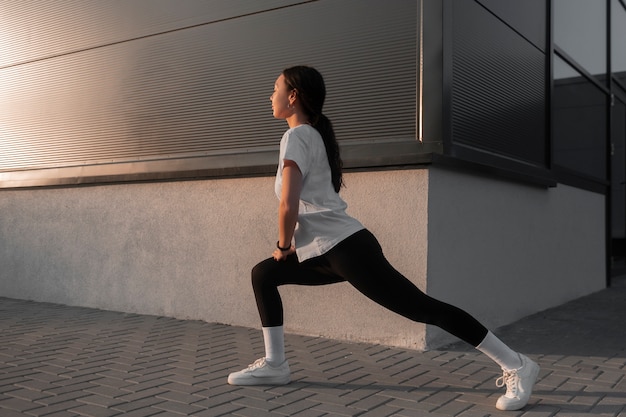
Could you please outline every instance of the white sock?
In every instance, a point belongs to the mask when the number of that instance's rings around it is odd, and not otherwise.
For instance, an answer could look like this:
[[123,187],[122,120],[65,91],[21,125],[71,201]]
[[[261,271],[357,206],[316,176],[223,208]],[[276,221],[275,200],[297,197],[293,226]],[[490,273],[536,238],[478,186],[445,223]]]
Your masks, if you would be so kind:
[[502,369],[511,370],[520,368],[522,364],[519,354],[511,349],[496,337],[493,333],[489,331],[481,343],[476,348],[497,363]]
[[273,327],[264,327],[262,328],[264,340],[266,361],[271,365],[281,365],[285,360],[284,333],[283,326],[275,326]]

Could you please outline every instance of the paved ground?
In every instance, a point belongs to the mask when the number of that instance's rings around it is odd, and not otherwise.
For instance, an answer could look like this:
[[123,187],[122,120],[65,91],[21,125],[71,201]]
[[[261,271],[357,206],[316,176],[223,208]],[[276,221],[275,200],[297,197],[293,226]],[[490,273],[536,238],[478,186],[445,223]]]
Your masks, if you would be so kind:
[[464,416],[626,416],[626,280],[620,279],[609,289],[528,318],[495,332],[512,346],[538,361],[542,368],[534,397],[525,410],[517,412],[498,412],[493,405],[501,392],[494,384],[499,372],[486,358],[460,345],[449,346],[445,350],[422,353],[376,345],[343,343],[327,339],[287,335],[288,354],[295,382],[285,387],[232,387],[225,383],[227,374],[262,356],[262,342],[259,330],[200,322],[70,307],[0,298],[0,417],[25,416],[213,416],[300,416]]

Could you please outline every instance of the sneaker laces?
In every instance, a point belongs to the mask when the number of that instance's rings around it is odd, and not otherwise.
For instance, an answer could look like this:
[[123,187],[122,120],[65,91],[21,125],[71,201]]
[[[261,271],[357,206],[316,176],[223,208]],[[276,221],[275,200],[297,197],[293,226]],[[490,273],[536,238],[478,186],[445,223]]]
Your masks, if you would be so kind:
[[517,374],[517,370],[503,370],[503,375],[496,380],[496,387],[502,387],[506,385],[507,389],[506,396],[509,397],[517,397],[518,392],[518,385],[517,383],[519,379]]
[[256,369],[262,368],[266,363],[266,359],[265,357],[257,359],[257,360],[253,363],[247,366],[246,371],[252,371]]

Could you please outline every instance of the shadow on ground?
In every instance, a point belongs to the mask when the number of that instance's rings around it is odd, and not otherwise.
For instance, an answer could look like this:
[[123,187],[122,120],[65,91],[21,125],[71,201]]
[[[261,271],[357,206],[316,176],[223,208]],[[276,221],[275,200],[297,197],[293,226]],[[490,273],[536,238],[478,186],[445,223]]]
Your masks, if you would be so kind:
[[[537,313],[520,320],[511,325],[497,329],[495,333],[510,346],[519,351],[536,355],[553,355],[603,357],[626,357],[626,276],[613,279],[611,287],[560,306]],[[474,350],[461,342],[443,347],[438,350],[459,351],[469,351]]]

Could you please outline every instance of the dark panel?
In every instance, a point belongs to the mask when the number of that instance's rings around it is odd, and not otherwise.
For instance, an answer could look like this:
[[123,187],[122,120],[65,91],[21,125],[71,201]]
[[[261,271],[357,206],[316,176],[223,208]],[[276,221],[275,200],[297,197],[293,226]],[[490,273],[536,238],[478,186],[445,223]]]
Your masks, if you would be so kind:
[[[612,144],[611,167],[611,222],[612,238],[626,239],[626,103],[616,98],[612,111],[612,117],[611,140]],[[626,255],[626,247],[624,247],[623,255]]]
[[547,0],[477,0],[484,6],[519,33],[538,48],[545,52],[547,49],[547,44],[546,40],[547,36]]
[[453,1],[452,27],[452,141],[455,145],[530,163],[541,167],[545,166],[545,76],[545,55],[533,45],[476,2],[472,1]]
[[574,78],[555,80],[553,100],[553,161],[554,165],[585,176],[605,180],[607,176],[606,142],[607,138],[607,114],[606,95],[585,78],[581,76]]

